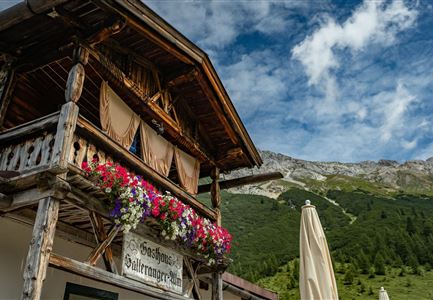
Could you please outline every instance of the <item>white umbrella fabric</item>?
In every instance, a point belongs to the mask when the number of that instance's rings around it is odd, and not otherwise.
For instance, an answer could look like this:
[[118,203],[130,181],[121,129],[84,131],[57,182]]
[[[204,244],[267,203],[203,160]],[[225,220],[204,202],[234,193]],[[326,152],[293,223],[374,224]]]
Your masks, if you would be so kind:
[[379,293],[379,300],[389,300],[389,297],[386,290],[383,288],[385,287],[381,287]]
[[300,232],[300,272],[299,281],[301,300],[338,300],[338,292],[330,255],[325,235],[318,215],[315,206],[311,205],[308,199],[302,209]]

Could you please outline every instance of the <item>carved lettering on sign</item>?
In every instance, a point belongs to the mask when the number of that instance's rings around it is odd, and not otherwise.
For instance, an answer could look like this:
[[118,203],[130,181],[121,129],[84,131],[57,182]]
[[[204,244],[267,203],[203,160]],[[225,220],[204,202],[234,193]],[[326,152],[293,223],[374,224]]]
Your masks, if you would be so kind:
[[182,294],[182,288],[183,256],[170,249],[163,247],[136,234],[127,232],[124,236],[122,262],[122,274],[127,277],[156,286],[163,289]]

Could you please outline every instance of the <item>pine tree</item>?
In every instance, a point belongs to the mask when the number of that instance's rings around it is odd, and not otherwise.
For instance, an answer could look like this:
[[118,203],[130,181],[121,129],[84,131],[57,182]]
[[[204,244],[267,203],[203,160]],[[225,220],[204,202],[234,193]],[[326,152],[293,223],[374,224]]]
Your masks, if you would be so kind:
[[406,231],[411,235],[415,234],[416,233],[416,229],[413,221],[411,217],[407,217],[406,226]]
[[351,267],[349,267],[345,274],[343,279],[343,283],[346,285],[350,285],[352,284],[354,279],[354,275]]
[[415,255],[412,254],[409,259],[408,264],[409,265],[411,269],[413,274],[416,274],[417,272],[418,267],[419,269],[419,264],[418,260]]
[[358,265],[361,271],[361,274],[368,274],[370,266],[370,262],[368,258],[364,252],[362,250],[358,256],[357,262],[358,260]]
[[376,256],[374,264],[375,269],[375,273],[378,275],[384,275],[386,274],[385,265],[383,257],[379,252]]

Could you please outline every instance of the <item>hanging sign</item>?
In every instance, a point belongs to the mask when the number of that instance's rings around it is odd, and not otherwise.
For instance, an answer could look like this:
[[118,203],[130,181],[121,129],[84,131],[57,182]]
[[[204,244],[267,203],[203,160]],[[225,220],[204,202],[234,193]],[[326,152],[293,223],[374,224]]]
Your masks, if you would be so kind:
[[153,285],[163,289],[182,294],[182,283],[183,261],[183,256],[170,249],[163,247],[136,234],[129,232],[124,235],[122,258],[122,274],[129,278]]

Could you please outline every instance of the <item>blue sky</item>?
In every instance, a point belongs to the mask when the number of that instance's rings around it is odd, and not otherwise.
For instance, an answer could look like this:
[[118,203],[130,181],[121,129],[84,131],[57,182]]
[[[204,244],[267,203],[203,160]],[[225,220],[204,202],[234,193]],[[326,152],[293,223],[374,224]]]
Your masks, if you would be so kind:
[[256,145],[261,149],[266,149],[309,160],[336,161],[376,160],[381,158],[401,160],[424,159],[433,156],[433,135],[431,115],[433,111],[433,9],[429,2],[375,1],[151,1],[146,3],[169,22],[209,54]]
[[[208,53],[256,145],[261,149],[275,151],[302,159],[328,161],[346,161],[377,160],[382,158],[399,160],[424,159],[433,156],[433,100],[433,1],[321,1],[317,0],[269,1],[252,0],[248,1],[178,1],[152,0],[144,2]],[[1,6],[15,1],[0,1]]]

